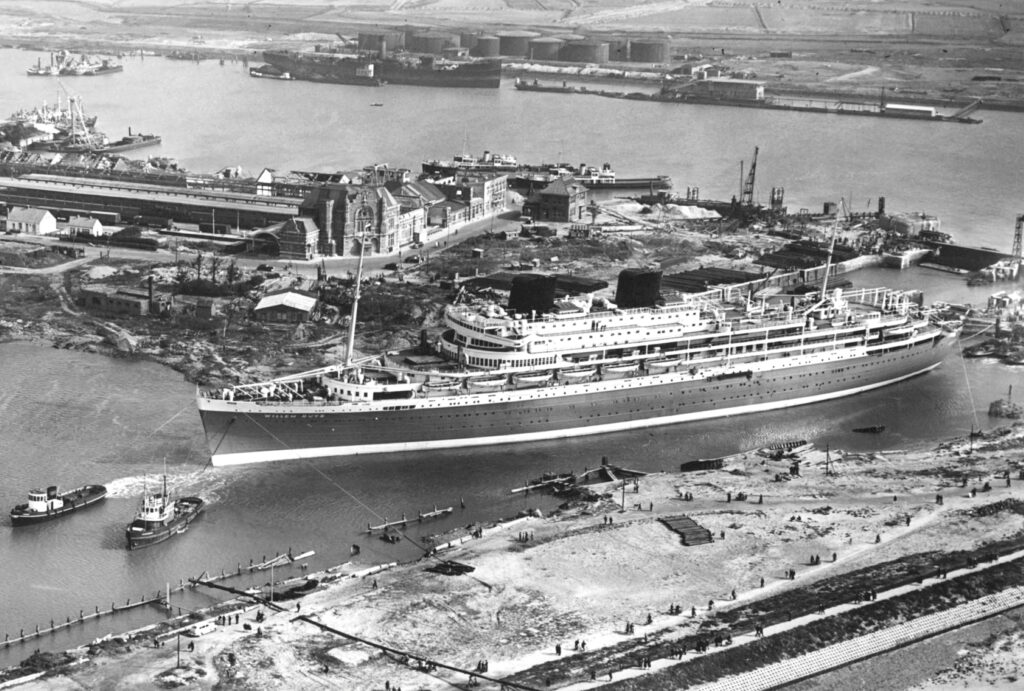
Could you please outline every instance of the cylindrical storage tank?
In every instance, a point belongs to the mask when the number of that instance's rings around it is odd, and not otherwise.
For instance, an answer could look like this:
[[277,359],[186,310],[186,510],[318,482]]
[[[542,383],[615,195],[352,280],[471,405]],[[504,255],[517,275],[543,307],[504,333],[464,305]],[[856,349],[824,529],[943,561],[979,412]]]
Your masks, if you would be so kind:
[[613,62],[624,62],[629,60],[630,48],[630,42],[628,39],[616,38],[607,41],[609,48],[609,60]]
[[557,38],[565,42],[586,40],[588,38],[586,36],[579,34],[568,33],[566,34],[557,34],[551,37]]
[[609,48],[607,43],[590,40],[584,40],[566,43],[563,47],[560,53],[560,59],[568,62],[591,63],[603,63],[608,62]]
[[395,50],[405,48],[405,33],[398,31],[390,31],[388,32],[360,32],[358,35],[358,49],[362,51],[379,51],[382,46],[386,44],[388,50]]
[[460,46],[471,51],[476,47],[479,35],[474,33],[462,33],[460,36]]
[[500,39],[496,36],[484,35],[477,37],[476,46],[470,52],[474,57],[489,58],[497,58],[500,54]]
[[529,59],[534,60],[556,61],[559,57],[559,52],[565,41],[556,38],[546,37],[541,37],[529,41],[528,55]]
[[503,32],[498,35],[500,44],[500,55],[512,57],[526,57],[528,54],[530,40],[539,37],[539,34],[527,31],[512,31],[508,32]]
[[615,302],[619,308],[650,307],[655,305],[660,297],[660,288],[662,272],[643,269],[632,268],[621,271],[618,278]]
[[629,53],[629,60],[632,62],[655,63],[664,63],[668,61],[669,57],[669,46],[667,41],[661,40],[634,40],[630,42]]
[[406,48],[412,52],[427,53],[439,55],[443,53],[444,49],[450,47],[459,47],[459,37],[453,34],[441,32],[418,32],[407,38]]

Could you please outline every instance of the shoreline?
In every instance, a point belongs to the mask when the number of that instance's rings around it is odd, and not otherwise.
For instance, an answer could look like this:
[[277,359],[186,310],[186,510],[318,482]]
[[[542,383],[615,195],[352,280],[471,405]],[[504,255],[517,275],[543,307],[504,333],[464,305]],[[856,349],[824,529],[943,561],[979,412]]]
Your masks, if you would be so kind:
[[[990,537],[1024,535],[1024,519],[999,513],[987,519],[962,513],[972,506],[1001,506],[1024,498],[1024,481],[1002,488],[1002,469],[1024,469],[1016,457],[1024,446],[1024,423],[992,430],[973,442],[960,436],[907,450],[854,455],[832,450],[833,477],[825,474],[825,453],[813,450],[799,458],[800,473],[780,483],[777,478],[792,460],[773,461],[750,451],[726,456],[722,470],[652,473],[620,489],[617,483],[596,484],[597,500],[572,503],[542,517],[528,515],[498,520],[466,537],[457,529],[435,536],[437,550],[404,563],[391,562],[345,573],[346,563],[281,581],[282,587],[317,578],[319,585],[284,612],[269,615],[257,630],[253,616],[195,640],[203,653],[189,656],[188,671],[205,670],[193,680],[203,689],[230,678],[250,687],[272,685],[256,661],[288,679],[321,674],[326,683],[337,672],[354,688],[374,688],[371,678],[419,688],[442,688],[412,665],[395,665],[393,655],[366,652],[361,644],[330,639],[294,623],[299,614],[356,637],[409,652],[413,660],[436,660],[471,671],[475,660],[488,660],[489,676],[524,675],[560,659],[549,650],[581,640],[617,671],[631,656],[615,652],[645,645],[636,635],[622,634],[621,621],[631,621],[653,646],[693,634],[710,614],[690,617],[690,604],[712,600],[722,612],[842,574],[973,538],[979,520]],[[34,689],[61,688],[61,674],[89,686],[111,678],[120,663],[144,668],[150,682],[173,665],[173,654],[151,642],[192,624],[238,611],[245,598],[230,598],[196,615],[176,618],[74,649],[71,657],[90,659],[62,669],[51,685],[40,679]],[[712,544],[684,547],[658,520],[681,511],[713,532]],[[436,556],[475,568],[468,576],[445,576],[424,571],[423,565]],[[991,484],[990,494],[964,495],[957,473],[972,487]],[[838,560],[807,566],[806,553],[839,554]],[[796,579],[776,577],[786,563],[796,564]],[[135,672],[126,688],[145,688]],[[674,604],[683,607],[680,615],[664,615]],[[948,497],[945,505],[935,503],[936,493]]]

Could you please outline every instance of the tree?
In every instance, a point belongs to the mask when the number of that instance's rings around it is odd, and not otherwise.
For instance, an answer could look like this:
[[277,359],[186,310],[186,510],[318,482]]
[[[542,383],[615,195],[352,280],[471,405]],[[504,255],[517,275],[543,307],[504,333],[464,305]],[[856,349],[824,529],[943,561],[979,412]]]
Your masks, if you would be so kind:
[[237,266],[236,260],[232,259],[226,270],[226,280],[228,284],[233,284],[239,280],[241,273]]
[[217,282],[217,276],[221,263],[222,265],[223,259],[218,255],[212,254],[210,258],[210,279],[215,285]]
[[195,266],[196,275],[196,279],[199,280],[202,278],[203,254],[200,251],[197,254]]

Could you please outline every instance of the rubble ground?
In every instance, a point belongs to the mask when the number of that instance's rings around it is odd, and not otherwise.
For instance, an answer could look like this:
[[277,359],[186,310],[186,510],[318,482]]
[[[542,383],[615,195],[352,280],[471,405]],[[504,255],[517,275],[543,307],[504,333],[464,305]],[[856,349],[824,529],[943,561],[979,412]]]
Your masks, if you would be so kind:
[[[976,510],[1011,498],[1024,499],[1023,425],[1018,423],[972,440],[958,438],[927,449],[867,454],[828,453],[828,474],[825,453],[811,450],[799,462],[799,474],[790,474],[793,459],[772,460],[753,452],[728,457],[720,470],[651,474],[623,488],[614,483],[593,486],[597,500],[571,502],[550,517],[526,516],[485,528],[475,537],[437,556],[475,567],[470,575],[446,576],[426,571],[434,557],[356,578],[339,570],[310,576],[329,583],[310,594],[257,622],[255,609],[244,612],[238,625],[225,625],[195,641],[196,650],[184,655],[192,688],[313,688],[330,684],[352,689],[381,689],[385,680],[402,688],[443,689],[466,678],[440,669],[426,674],[396,655],[321,631],[297,618],[299,614],[350,635],[469,671],[487,659],[489,677],[504,677],[556,658],[555,645],[572,654],[573,641],[585,641],[589,651],[604,648],[637,636],[677,637],[696,630],[710,599],[718,612],[812,582],[920,553],[977,549],[981,543],[1024,535],[1024,518],[1019,513]],[[148,688],[164,682],[176,659],[172,646],[157,648],[142,635],[115,653],[91,654],[85,662],[25,688]],[[919,680],[932,687],[1024,673],[1018,638],[1007,633],[971,646],[969,655],[936,668],[920,669]],[[713,543],[687,547],[657,519],[684,513],[713,534]],[[682,614],[668,615],[671,604],[681,606]],[[632,636],[623,632],[628,621],[636,627]],[[457,536],[437,536],[438,544]]]

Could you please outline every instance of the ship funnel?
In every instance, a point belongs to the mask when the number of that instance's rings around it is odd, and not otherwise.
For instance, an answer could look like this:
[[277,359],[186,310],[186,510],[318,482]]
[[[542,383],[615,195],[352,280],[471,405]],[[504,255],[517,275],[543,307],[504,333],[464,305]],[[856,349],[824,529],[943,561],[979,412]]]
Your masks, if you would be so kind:
[[662,272],[643,269],[630,268],[620,272],[618,279],[615,301],[619,308],[651,307],[656,305],[660,297],[660,288]]
[[513,278],[508,307],[510,312],[525,313],[531,313],[535,312],[541,314],[549,312],[554,304],[555,292],[557,280],[554,276],[535,274],[521,274]]

